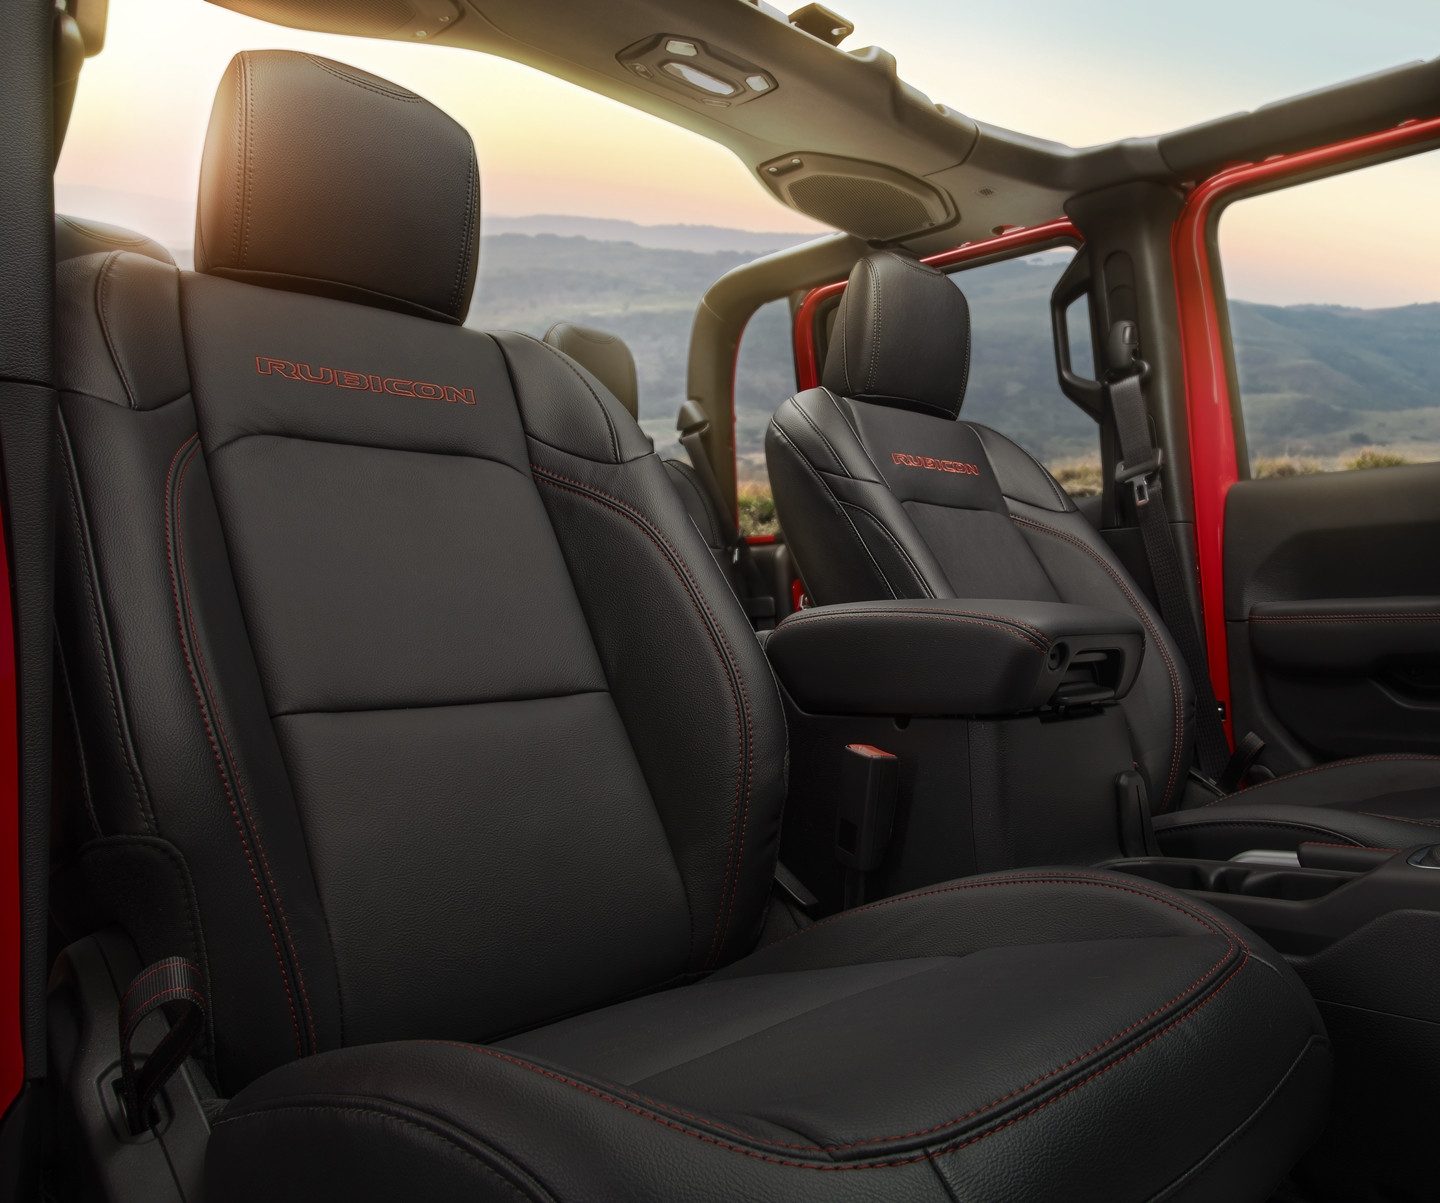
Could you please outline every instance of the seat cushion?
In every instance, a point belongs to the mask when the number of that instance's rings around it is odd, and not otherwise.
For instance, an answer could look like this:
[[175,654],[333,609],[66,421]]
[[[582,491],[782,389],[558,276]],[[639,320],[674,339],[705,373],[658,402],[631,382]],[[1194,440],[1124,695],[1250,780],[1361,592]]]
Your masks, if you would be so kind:
[[207,1163],[211,1199],[391,1198],[474,1199],[1143,1198],[1178,1187],[1198,1198],[1262,1197],[1315,1135],[1326,1105],[1329,1050],[1315,1010],[1288,966],[1225,919],[1180,897],[1115,874],[1042,870],[967,879],[859,908],[777,941],[699,983],[629,1001],[487,1046],[415,1041],[330,1052],[270,1073],[231,1102],[217,1124]]
[[1163,850],[1169,855],[1226,858],[1250,849],[1293,849],[1304,841],[1337,842],[1348,845],[1397,849],[1440,841],[1440,757],[1414,754],[1378,754],[1330,762],[1277,777],[1200,806],[1156,817],[1155,828]]

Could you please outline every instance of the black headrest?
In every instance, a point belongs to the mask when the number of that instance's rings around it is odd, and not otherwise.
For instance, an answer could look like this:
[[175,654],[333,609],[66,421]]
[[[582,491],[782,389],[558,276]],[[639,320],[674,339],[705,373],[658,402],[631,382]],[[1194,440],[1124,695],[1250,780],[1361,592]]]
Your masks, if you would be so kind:
[[479,187],[473,144],[467,132],[444,113],[413,93],[362,71],[310,54],[271,50],[240,53],[232,60],[216,94],[202,161],[195,253],[197,271],[282,289],[318,294],[456,323],[468,312],[477,262]]
[[953,417],[960,411],[968,378],[970,351],[969,306],[962,292],[942,272],[891,251],[875,251],[860,259],[852,271],[841,300],[825,361],[822,383],[833,392],[869,402]]
[[602,330],[562,321],[553,325],[544,337],[544,341],[572,358],[588,371],[614,395],[633,417],[638,417],[638,388],[635,362],[631,351],[623,340]]
[[87,255],[115,251],[125,251],[144,255],[174,267],[174,259],[170,252],[155,240],[121,227],[56,213],[55,222],[55,258],[57,263]]

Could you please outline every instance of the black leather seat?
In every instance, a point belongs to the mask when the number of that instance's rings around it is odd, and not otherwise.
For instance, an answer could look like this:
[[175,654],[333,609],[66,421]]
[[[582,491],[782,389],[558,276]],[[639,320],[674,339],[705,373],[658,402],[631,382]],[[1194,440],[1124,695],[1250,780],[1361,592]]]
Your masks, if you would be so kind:
[[1196,788],[1190,777],[1194,700],[1183,659],[1150,602],[1053,477],[1024,448],[990,428],[959,420],[969,368],[969,312],[964,295],[944,274],[893,252],[873,252],[857,262],[843,296],[820,386],[782,403],[767,430],[767,463],[785,536],[812,598],[823,604],[892,598],[1008,598],[1114,607],[1139,616],[1148,644],[1139,679],[1123,702],[1140,766],[1147,772],[1161,845],[1169,853],[1226,857],[1251,848],[1289,849],[1308,839],[1397,848],[1432,841],[1440,818],[1440,756],[1369,756],[1304,769],[1224,797]]
[[[606,387],[634,418],[638,418],[639,400],[636,366],[628,345],[619,337],[602,330],[570,322],[557,322],[545,333],[545,341],[568,355]],[[719,500],[707,487],[692,464],[676,458],[664,458],[662,462],[679,497],[734,593],[743,600],[751,595],[755,583],[747,580],[744,568],[727,538],[727,522]],[[768,623],[773,626],[773,609]]]
[[222,81],[204,161],[195,275],[128,252],[90,255],[59,266],[64,465],[59,626],[84,749],[84,870],[98,901],[150,959],[182,953],[203,969],[210,1020],[203,1064],[222,1099],[206,1160],[210,1201],[568,1199],[1262,1198],[1317,1133],[1326,1105],[1330,1053],[1313,1005],[1284,960],[1206,908],[1135,880],[1084,870],[1031,871],[960,881],[848,913],[756,950],[775,862],[786,758],[782,709],[761,650],[640,431],[618,401],[557,351],[530,337],[463,330],[476,262],[477,178],[469,137],[428,103],[388,82],[313,56],[276,51],[239,55]]

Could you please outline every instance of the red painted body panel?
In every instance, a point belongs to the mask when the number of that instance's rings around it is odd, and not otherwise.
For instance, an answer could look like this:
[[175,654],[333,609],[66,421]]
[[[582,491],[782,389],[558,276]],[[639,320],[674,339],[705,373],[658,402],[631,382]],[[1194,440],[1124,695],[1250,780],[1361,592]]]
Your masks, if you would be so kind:
[[1440,119],[1411,122],[1381,132],[1314,149],[1227,168],[1199,184],[1189,195],[1173,232],[1172,246],[1185,384],[1200,586],[1210,671],[1215,694],[1225,707],[1227,731],[1231,736],[1228,650],[1224,616],[1224,529],[1226,496],[1239,476],[1229,369],[1230,352],[1215,293],[1214,230],[1221,210],[1237,194],[1262,190],[1289,177],[1315,172],[1440,139]]

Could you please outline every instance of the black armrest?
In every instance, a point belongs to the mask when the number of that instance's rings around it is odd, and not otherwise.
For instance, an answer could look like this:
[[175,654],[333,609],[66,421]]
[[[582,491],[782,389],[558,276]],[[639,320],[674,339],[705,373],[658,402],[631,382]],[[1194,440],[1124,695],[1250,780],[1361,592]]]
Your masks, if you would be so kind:
[[1430,658],[1440,652],[1440,597],[1404,597],[1324,599],[1254,604],[1249,615],[1251,645],[1257,657],[1278,667],[1314,671],[1379,672],[1387,661]]
[[1010,600],[926,599],[854,603],[806,609],[785,619],[768,638],[765,648],[778,676],[797,704],[811,713],[870,715],[1015,715],[1058,706],[1104,703],[1125,696],[1138,672],[1145,640],[1135,616],[1079,605]]

